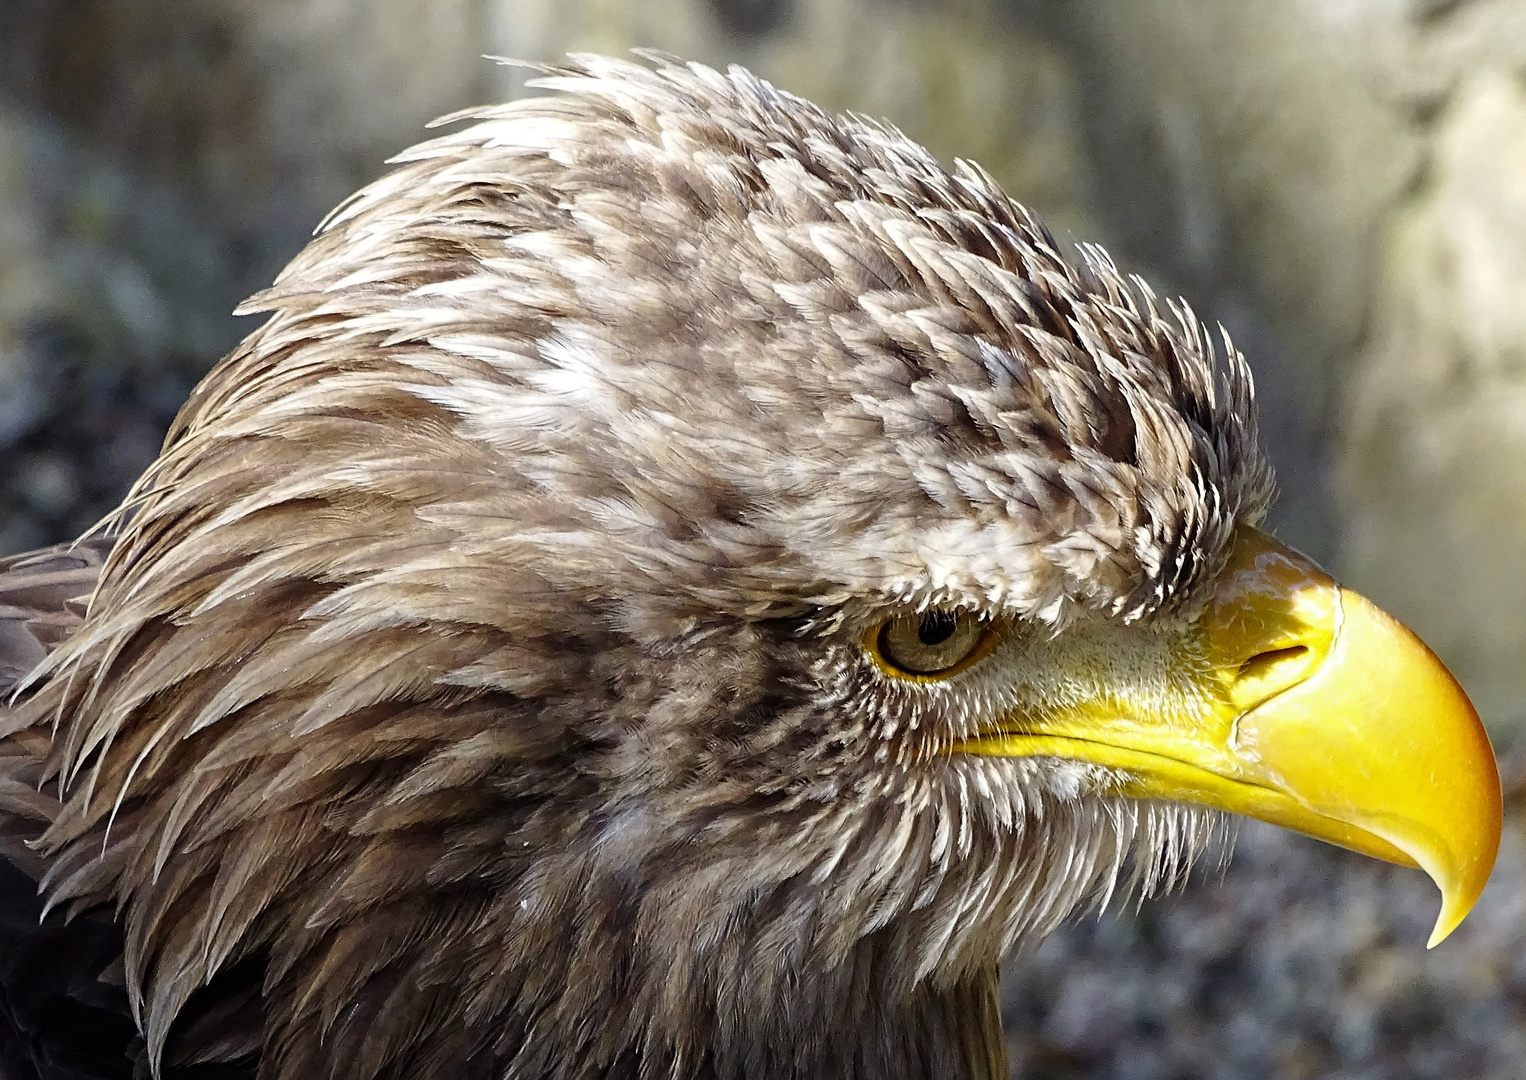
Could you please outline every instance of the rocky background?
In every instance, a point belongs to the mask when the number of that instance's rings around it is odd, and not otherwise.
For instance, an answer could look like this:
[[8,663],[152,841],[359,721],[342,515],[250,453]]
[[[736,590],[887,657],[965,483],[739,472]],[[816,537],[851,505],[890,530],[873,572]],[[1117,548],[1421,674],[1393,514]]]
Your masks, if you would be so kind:
[[[1526,788],[1514,749],[1526,742],[1526,0],[284,0],[0,0],[0,554],[75,535],[105,512],[152,455],[175,409],[201,373],[248,329],[227,312],[271,278],[326,210],[417,138],[433,115],[523,92],[524,72],[480,60],[483,53],[547,60],[569,50],[655,46],[714,64],[739,62],[821,103],[889,118],[942,156],[979,159],[1066,238],[1102,240],[1123,263],[1228,327],[1258,372],[1266,432],[1285,489],[1274,527],[1416,628],[1460,675],[1505,751],[1513,803]],[[1267,829],[1247,826],[1231,866],[1190,884],[1182,898],[1091,918],[1009,965],[1007,1013],[1016,1075],[1039,1079],[1526,1077],[1526,853],[1521,806],[1513,806],[1498,870],[1475,915],[1438,951],[1422,949],[1437,900],[1425,879]]]

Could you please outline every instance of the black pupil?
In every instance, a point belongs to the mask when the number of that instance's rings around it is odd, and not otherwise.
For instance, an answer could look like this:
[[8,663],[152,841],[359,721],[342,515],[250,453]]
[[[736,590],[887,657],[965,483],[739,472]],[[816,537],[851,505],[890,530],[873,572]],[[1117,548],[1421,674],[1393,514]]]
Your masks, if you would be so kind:
[[946,641],[954,632],[956,627],[956,618],[953,613],[945,610],[934,610],[923,615],[918,628],[918,638],[923,645],[934,646]]

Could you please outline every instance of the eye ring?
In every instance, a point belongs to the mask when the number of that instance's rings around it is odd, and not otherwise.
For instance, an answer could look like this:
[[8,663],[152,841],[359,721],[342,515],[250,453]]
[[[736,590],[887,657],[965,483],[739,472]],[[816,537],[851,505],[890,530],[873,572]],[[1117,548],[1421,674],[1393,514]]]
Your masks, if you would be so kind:
[[988,653],[1000,637],[993,624],[974,611],[958,608],[934,608],[924,611],[894,616],[870,628],[864,639],[864,646],[882,670],[898,678],[916,681],[939,681],[965,669]]

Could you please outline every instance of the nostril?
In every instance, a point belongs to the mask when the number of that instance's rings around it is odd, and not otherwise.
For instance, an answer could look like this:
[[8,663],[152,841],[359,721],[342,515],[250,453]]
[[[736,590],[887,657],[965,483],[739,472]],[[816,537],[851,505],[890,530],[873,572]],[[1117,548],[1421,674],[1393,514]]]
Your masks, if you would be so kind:
[[1238,674],[1240,680],[1261,678],[1269,674],[1275,668],[1290,661],[1302,660],[1309,651],[1308,647],[1299,645],[1264,651],[1252,657],[1241,665]]

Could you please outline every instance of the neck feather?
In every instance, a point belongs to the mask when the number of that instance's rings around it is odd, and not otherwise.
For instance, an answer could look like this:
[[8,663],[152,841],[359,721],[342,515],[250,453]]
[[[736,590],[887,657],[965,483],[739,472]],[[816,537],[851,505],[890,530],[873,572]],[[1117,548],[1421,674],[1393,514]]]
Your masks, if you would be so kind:
[[717,1027],[709,1043],[689,1060],[672,1059],[656,1062],[633,1047],[600,1075],[602,1080],[646,1080],[658,1076],[680,1080],[1006,1080],[1008,1068],[1000,1018],[996,969],[991,968],[947,990],[923,986],[907,1001],[891,1003],[877,998],[878,988],[867,980],[856,988],[858,1001],[844,1000],[814,1015],[802,1015],[781,998],[777,1012],[748,1018],[728,1031]]

